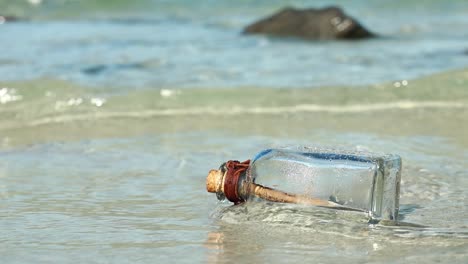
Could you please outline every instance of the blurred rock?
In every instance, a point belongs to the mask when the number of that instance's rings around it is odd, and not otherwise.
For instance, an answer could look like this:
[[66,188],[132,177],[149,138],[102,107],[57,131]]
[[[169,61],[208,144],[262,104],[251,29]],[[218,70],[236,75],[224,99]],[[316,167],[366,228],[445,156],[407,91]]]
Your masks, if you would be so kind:
[[301,10],[288,7],[269,17],[260,20],[248,26],[244,29],[243,33],[248,34],[263,34],[288,37],[296,37],[308,39],[321,39],[325,40],[334,39],[361,39],[375,37],[373,33],[369,31],[353,18],[347,15],[339,7],[329,7],[321,9],[307,9]]
[[19,19],[18,17],[12,16],[0,15],[0,24],[2,24],[7,22],[11,22],[18,21]]

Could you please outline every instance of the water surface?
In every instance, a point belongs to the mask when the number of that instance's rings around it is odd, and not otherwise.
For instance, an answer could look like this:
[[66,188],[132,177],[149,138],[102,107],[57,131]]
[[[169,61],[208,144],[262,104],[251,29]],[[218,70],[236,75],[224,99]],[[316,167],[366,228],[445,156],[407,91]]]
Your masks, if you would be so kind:
[[[422,7],[419,1],[335,1],[385,38],[360,42],[308,42],[239,35],[242,26],[285,5],[283,1],[150,1],[51,1],[34,5],[23,2],[0,1],[1,10],[28,19],[0,25],[0,52],[0,259],[2,263],[189,263],[244,262],[301,263],[308,261],[334,263],[363,262],[382,263],[435,262],[466,263],[468,248],[468,173],[468,77],[466,49],[467,4],[463,1],[429,1]],[[403,160],[400,220],[409,225],[370,224],[364,214],[295,205],[256,203],[234,206],[220,202],[205,190],[206,173],[228,159],[249,160],[261,149],[289,145],[318,145],[400,154]],[[297,6],[310,6],[308,1],[286,1]],[[333,1],[318,1],[317,6],[327,5]]]

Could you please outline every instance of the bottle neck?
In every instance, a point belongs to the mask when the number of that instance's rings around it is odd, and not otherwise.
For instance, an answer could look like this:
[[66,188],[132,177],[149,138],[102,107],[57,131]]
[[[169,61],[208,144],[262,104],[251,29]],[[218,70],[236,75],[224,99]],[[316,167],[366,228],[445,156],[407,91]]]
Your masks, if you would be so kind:
[[229,161],[222,164],[218,170],[210,170],[207,176],[206,181],[206,188],[208,192],[212,193],[216,193],[218,200],[223,200],[227,198],[230,201],[236,204],[243,202],[248,199],[249,191],[249,185],[246,181],[246,172],[249,168],[250,162],[249,160],[243,162],[235,161]]
[[243,202],[247,199],[248,195],[248,191],[245,186],[245,178],[246,172],[250,164],[250,159],[243,162],[235,161],[230,161],[226,162],[221,171],[225,170],[223,188],[223,193],[227,199],[235,204],[238,204]]

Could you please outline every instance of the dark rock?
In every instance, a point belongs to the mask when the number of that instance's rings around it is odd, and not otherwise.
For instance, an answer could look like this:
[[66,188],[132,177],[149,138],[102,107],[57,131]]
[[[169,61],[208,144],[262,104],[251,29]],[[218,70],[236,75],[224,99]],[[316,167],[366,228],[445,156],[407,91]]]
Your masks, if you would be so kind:
[[248,34],[263,34],[288,37],[298,37],[308,39],[361,39],[375,37],[373,33],[369,31],[353,18],[348,16],[339,7],[328,7],[321,9],[306,9],[302,10],[291,8],[286,8],[273,15],[248,26],[244,29],[243,33]]
[[19,20],[21,19],[15,16],[8,16],[0,15],[0,25],[1,23],[10,22],[14,22]]
[[87,67],[81,70],[84,74],[91,75],[97,75],[102,73],[107,70],[108,70],[109,67],[107,65],[99,64],[100,65],[95,65]]
[[119,70],[137,70],[144,69],[145,67],[144,63],[119,63],[115,64],[110,64],[108,65],[104,64],[100,64],[92,65],[88,67],[82,69],[81,72],[88,75],[98,75],[103,73],[107,71],[114,70],[114,71]]

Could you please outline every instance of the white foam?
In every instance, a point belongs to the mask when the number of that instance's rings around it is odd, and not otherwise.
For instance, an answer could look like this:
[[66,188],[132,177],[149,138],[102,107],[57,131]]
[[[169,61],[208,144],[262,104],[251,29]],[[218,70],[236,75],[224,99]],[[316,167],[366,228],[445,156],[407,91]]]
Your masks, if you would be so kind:
[[30,122],[26,126],[32,127],[55,123],[118,118],[148,118],[162,116],[196,116],[201,115],[224,116],[240,115],[244,114],[273,115],[289,113],[297,113],[318,112],[344,114],[347,113],[359,113],[392,110],[408,110],[429,108],[434,109],[451,109],[468,108],[468,102],[446,101],[397,101],[395,102],[368,104],[335,105],[302,104],[298,105],[277,107],[265,107],[261,106],[257,107],[235,106],[229,107],[205,107],[162,109],[147,110],[139,111],[99,112],[80,114],[59,115],[50,117],[40,118]]

